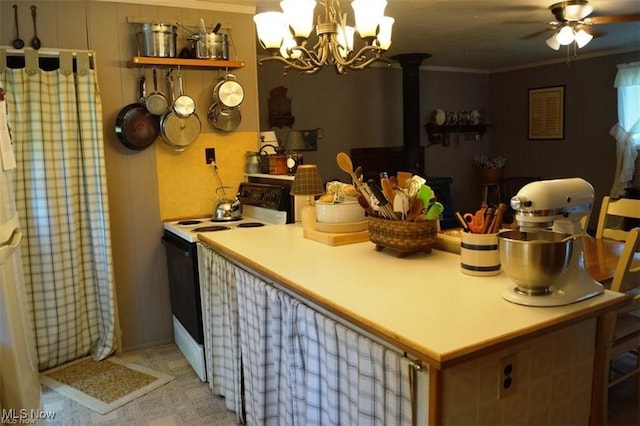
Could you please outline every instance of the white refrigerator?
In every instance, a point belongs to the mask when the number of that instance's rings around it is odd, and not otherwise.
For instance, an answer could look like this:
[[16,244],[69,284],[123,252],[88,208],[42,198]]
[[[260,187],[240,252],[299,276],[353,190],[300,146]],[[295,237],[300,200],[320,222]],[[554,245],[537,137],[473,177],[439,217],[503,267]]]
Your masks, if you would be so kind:
[[14,415],[22,410],[40,410],[40,389],[35,342],[28,312],[20,252],[22,234],[16,210],[13,183],[16,165],[8,129],[6,115],[6,100],[0,87],[0,413]]

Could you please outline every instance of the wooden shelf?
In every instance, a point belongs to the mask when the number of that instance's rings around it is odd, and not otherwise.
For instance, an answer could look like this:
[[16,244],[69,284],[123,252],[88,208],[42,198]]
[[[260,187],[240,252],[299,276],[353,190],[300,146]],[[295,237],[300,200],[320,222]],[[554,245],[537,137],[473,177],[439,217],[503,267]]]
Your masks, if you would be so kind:
[[424,126],[430,140],[431,140],[434,134],[464,133],[469,133],[478,135],[482,138],[487,129],[489,125],[485,124],[480,124],[474,125],[470,124],[462,125],[458,124],[450,125],[437,125],[432,123],[428,123]]
[[245,66],[245,61],[229,61],[223,60],[201,59],[178,58],[158,57],[134,57],[128,61],[127,66],[131,68],[151,66],[170,67],[197,68],[210,68],[214,69],[227,68],[241,68]]

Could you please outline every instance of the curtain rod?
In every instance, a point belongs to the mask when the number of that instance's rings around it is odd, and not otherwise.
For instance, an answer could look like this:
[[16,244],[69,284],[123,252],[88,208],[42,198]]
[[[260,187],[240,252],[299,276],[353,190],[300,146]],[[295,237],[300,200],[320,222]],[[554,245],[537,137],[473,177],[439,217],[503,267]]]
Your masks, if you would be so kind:
[[[94,51],[90,50],[64,49],[51,49],[43,48],[36,51],[39,57],[58,57],[63,52],[70,52],[74,57],[78,53],[87,53],[90,57],[93,56]],[[0,50],[4,50],[7,56],[24,56],[26,51],[32,51],[35,50],[30,48],[24,49],[15,49],[10,46],[0,46]]]

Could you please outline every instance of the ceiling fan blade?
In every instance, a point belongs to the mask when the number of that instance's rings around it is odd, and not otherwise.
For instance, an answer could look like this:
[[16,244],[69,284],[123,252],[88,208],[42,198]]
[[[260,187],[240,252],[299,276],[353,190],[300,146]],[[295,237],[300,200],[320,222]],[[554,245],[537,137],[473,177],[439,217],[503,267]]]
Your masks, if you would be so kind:
[[586,19],[591,22],[590,23],[595,25],[598,24],[605,24],[612,23],[627,22],[640,21],[640,13],[633,13],[629,14],[616,15],[602,16],[595,16]]
[[547,32],[555,30],[552,28],[545,28],[543,29],[529,34],[521,37],[519,38],[524,40],[533,38],[541,35]]
[[606,34],[606,33],[593,27],[589,25],[584,24],[580,24],[575,27],[576,31],[583,30],[584,30],[595,38],[601,37]]

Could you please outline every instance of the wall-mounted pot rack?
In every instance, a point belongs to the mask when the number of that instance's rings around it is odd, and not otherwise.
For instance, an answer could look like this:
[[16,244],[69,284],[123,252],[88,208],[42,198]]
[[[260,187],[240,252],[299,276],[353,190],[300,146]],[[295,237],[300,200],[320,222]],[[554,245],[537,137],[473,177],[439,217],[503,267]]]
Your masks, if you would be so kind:
[[245,61],[231,61],[225,60],[203,59],[182,58],[160,57],[144,57],[138,56],[130,59],[127,64],[128,68],[147,67],[153,66],[162,67],[170,67],[175,68],[179,67],[184,68],[199,68],[222,69],[235,69],[245,67]]

